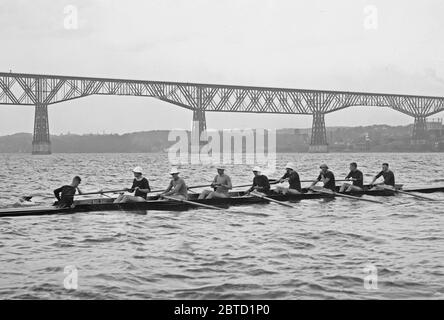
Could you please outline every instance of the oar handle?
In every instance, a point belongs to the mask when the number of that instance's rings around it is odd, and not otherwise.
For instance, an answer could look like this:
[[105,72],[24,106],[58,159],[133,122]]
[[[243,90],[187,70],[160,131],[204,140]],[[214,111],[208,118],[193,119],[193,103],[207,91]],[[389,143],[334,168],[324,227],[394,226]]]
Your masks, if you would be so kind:
[[127,189],[124,189],[120,190],[110,190],[102,191],[92,192],[77,194],[75,196],[93,195],[101,194],[116,193],[125,192],[129,190]]

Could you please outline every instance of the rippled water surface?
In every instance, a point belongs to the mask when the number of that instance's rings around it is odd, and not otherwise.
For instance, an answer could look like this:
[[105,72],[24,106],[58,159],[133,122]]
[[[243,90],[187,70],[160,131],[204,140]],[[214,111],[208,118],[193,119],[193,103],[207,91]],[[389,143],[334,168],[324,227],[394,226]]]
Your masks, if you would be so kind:
[[[264,217],[199,209],[182,212],[168,212],[150,211],[145,214],[126,212],[94,212],[63,216],[0,218],[0,298],[75,299],[250,299],[411,298],[444,299],[444,223],[443,202],[420,201],[408,196],[381,198],[387,203],[383,205],[340,198],[332,200],[304,200],[295,204],[297,209],[271,204],[236,207],[239,211],[268,214]],[[34,194],[37,202],[50,203],[53,189],[70,181],[74,174],[84,177],[82,188],[86,191],[130,187],[132,179],[130,169],[137,165],[144,166],[153,189],[164,188],[168,183],[169,165],[165,154],[57,154],[46,158],[27,155],[0,155],[0,206],[12,205],[21,194]],[[350,161],[358,161],[368,183],[378,170],[382,161],[390,162],[399,183],[409,187],[431,185],[444,186],[443,154],[356,154],[296,155],[279,155],[278,165],[282,166],[290,160],[297,162],[302,179],[311,179],[317,175],[319,162],[327,162],[338,178],[345,176]],[[215,173],[212,167],[183,166],[182,175],[189,185],[202,184],[212,180]],[[227,166],[234,185],[251,182],[250,166]],[[78,270],[78,289],[70,292],[63,287],[65,266],[75,266]],[[366,289],[364,268],[370,264],[377,268],[377,289]],[[427,195],[437,199],[444,199],[443,192]],[[271,178],[281,176],[278,171]]]

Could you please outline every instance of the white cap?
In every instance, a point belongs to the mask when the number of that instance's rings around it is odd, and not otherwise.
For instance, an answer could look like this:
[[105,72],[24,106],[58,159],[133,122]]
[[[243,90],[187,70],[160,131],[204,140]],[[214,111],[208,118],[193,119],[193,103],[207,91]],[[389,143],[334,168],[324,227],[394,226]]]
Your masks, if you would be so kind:
[[223,165],[219,165],[215,168],[218,170],[225,170],[225,167]]
[[257,166],[255,166],[252,171],[255,172],[261,172],[261,168]]
[[135,173],[138,173],[143,174],[143,169],[139,166],[133,169],[134,174]]
[[290,169],[295,170],[296,167],[294,163],[290,162],[285,166],[286,169]]
[[175,174],[176,174],[180,173],[178,169],[175,167],[173,167],[170,172],[170,175]]

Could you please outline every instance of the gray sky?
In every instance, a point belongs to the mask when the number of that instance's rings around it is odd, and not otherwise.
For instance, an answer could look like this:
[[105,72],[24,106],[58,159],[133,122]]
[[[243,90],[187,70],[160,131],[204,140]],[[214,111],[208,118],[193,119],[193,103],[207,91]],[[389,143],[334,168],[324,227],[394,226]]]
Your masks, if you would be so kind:
[[[409,1],[319,0],[296,1],[292,0],[181,0],[57,0],[0,0],[0,70],[6,72],[11,69],[16,72],[210,83],[298,88],[331,89],[444,96],[444,2],[440,0]],[[149,98],[112,97],[90,97],[50,106],[50,128],[52,133],[128,132],[157,129],[190,128],[192,116],[190,111]],[[274,128],[311,126],[311,116],[265,115],[207,113],[208,128],[234,128],[257,127]],[[327,126],[382,124],[398,125],[411,123],[413,119],[393,110],[367,107],[353,107],[326,116]],[[18,106],[0,106],[0,135],[33,130],[33,108]],[[64,7],[70,4],[77,6],[79,25],[77,30],[64,29],[65,16]],[[365,28],[369,16],[368,8],[377,8],[377,29]]]

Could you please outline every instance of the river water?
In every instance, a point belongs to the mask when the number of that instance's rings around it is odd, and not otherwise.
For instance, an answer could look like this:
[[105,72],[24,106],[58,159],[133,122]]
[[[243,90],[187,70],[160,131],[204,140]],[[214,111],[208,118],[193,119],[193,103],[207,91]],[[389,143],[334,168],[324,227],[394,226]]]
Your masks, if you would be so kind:
[[[94,212],[63,216],[0,218],[0,298],[7,299],[323,299],[387,299],[417,298],[444,299],[444,213],[442,202],[422,201],[404,195],[384,198],[384,205],[339,198],[332,200],[304,200],[295,204],[297,209],[268,204],[236,207],[241,211],[268,215],[254,216],[200,209],[183,212],[166,212],[150,211],[145,214],[126,212]],[[144,167],[153,189],[165,188],[168,183],[169,162],[165,154],[57,154],[45,157],[2,154],[0,158],[0,206],[12,205],[21,194],[33,194],[37,202],[52,203],[51,193],[54,188],[70,182],[73,175],[81,175],[83,191],[129,187],[132,180],[131,168],[140,165]],[[389,161],[399,183],[409,187],[444,185],[442,165],[444,157],[442,153],[429,154],[284,154],[278,156],[278,167],[289,161],[297,162],[302,180],[317,177],[320,162],[327,162],[338,178],[344,178],[350,161],[357,161],[368,183],[379,170],[381,162]],[[211,181],[215,173],[212,167],[182,166],[182,175],[190,186]],[[227,166],[234,185],[249,183],[252,178],[249,165]],[[65,289],[66,276],[64,269],[69,266],[77,268],[77,289]],[[444,199],[443,192],[427,195],[439,199]],[[277,178],[280,172],[269,177]]]

